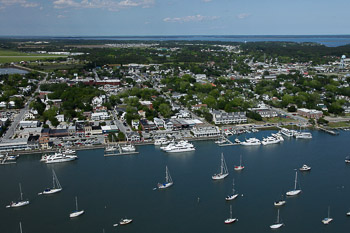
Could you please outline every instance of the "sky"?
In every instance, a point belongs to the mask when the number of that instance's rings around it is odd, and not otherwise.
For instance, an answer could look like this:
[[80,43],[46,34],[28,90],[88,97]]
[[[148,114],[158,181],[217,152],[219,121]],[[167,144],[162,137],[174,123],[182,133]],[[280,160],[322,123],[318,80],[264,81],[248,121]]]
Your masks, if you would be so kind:
[[128,35],[132,36],[143,35],[328,35],[333,34],[350,35],[350,15],[348,11],[350,7],[350,0],[216,0],[0,0],[0,36],[123,36]]

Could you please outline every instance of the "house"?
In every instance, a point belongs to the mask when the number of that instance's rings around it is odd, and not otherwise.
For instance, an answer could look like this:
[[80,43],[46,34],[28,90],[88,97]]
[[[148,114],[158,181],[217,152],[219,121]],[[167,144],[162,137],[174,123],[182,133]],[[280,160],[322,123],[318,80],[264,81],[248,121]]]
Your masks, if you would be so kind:
[[247,121],[246,113],[244,112],[237,112],[227,113],[223,111],[213,110],[212,112],[214,124],[237,124],[246,123]]
[[155,124],[158,129],[164,128],[164,124],[165,124],[164,120],[156,117],[153,119]]
[[138,113],[142,118],[145,118],[146,116],[146,112],[142,110],[139,110]]
[[106,120],[110,118],[110,117],[107,112],[95,112],[97,113],[92,113],[91,116],[91,120],[98,121],[102,120]]
[[139,125],[140,125],[139,120],[132,120],[131,124],[132,126],[132,128],[138,129]]
[[167,130],[173,130],[174,126],[172,122],[170,120],[166,120],[164,124],[164,128]]
[[102,130],[101,126],[92,126],[91,135],[102,135]]
[[266,118],[270,118],[277,117],[278,115],[277,111],[273,110],[269,107],[264,104],[259,104],[257,108],[253,108],[249,109],[250,111],[258,113],[261,117]]
[[140,135],[136,132],[132,131],[134,132],[131,132],[126,134],[126,138],[128,142],[137,142],[141,141],[141,139]]
[[29,148],[33,149],[31,150],[37,149],[41,148],[40,147],[39,141],[40,135],[36,135],[34,136],[30,135],[32,136],[29,136],[27,143]]
[[76,134],[76,126],[75,125],[73,126],[69,126],[68,128],[68,132],[69,136],[75,136]]
[[17,139],[14,139],[4,140],[4,138],[0,144],[0,151],[9,151],[20,150],[24,150],[28,149],[28,145],[27,138],[15,138]]
[[59,122],[64,122],[65,121],[64,116],[63,114],[59,114],[61,115],[57,115],[56,118],[58,121]]
[[207,104],[195,104],[197,105],[192,105],[192,109],[194,110],[198,110],[202,108],[207,108]]
[[39,136],[39,144],[41,149],[48,149],[49,147],[49,137],[45,136],[41,136],[40,138]]
[[350,103],[346,103],[341,107],[345,110],[344,111],[345,114],[350,113]]
[[140,122],[142,129],[142,130],[148,132],[146,131],[156,130],[157,128],[154,122],[150,121],[149,121],[146,119],[141,119]]
[[151,101],[139,101],[141,105],[145,106],[149,109],[152,110],[153,109],[153,105]]

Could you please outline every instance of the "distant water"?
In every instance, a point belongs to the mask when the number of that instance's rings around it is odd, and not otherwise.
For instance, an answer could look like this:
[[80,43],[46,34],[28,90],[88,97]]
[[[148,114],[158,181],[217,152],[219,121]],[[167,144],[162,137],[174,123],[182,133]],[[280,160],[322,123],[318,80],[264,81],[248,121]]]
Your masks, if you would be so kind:
[[5,74],[25,74],[29,72],[24,70],[13,68],[0,68],[0,75]]
[[279,35],[264,35],[260,36],[256,35],[248,36],[239,36],[229,35],[225,36],[215,35],[184,36],[133,36],[99,37],[61,37],[67,39],[76,39],[99,40],[130,40],[153,41],[169,41],[173,40],[180,41],[212,41],[235,42],[252,42],[277,41],[281,42],[281,41],[302,43],[303,42],[310,42],[322,44],[331,47],[341,46],[343,45],[350,44],[350,35]]
[[[270,233],[269,225],[274,224],[278,210],[272,205],[274,201],[294,186],[295,169],[307,164],[312,167],[311,172],[298,175],[302,192],[299,196],[287,199],[287,205],[281,208],[281,217],[286,226],[278,232],[292,233],[325,232],[345,232],[350,226],[350,217],[345,216],[350,207],[350,166],[344,163],[345,156],[349,154],[349,132],[341,132],[339,136],[333,136],[320,132],[313,132],[313,140],[289,139],[277,145],[250,147],[237,146],[219,147],[211,141],[194,142],[197,150],[191,153],[167,154],[152,145],[136,147],[141,154],[125,156],[103,157],[103,150],[78,151],[79,160],[69,163],[47,165],[39,162],[40,155],[22,156],[16,165],[0,166],[0,232],[8,233],[19,232],[19,222],[22,222],[24,233],[83,233],[114,232],[131,232],[153,233],[157,232],[176,233],[190,233],[197,232],[210,233],[249,232]],[[49,196],[37,196],[37,193],[52,185],[51,171],[53,167],[63,187],[63,192]],[[6,204],[19,197],[18,182],[22,182],[23,196],[32,202],[29,206],[16,209],[5,209]],[[218,171],[222,151],[224,153],[230,174],[224,181],[211,181],[211,176]],[[158,182],[165,181],[165,165],[168,166],[175,185],[166,190],[152,190]],[[74,196],[78,196],[79,207],[87,212],[76,219],[69,219],[69,214],[75,207]],[[235,188],[237,192],[244,195],[231,202],[224,201],[225,196],[231,193],[233,177],[235,181]],[[113,228],[113,224],[123,217],[133,218],[134,222],[130,225]],[[229,207],[231,203],[233,207],[233,216],[239,218],[238,222],[231,225],[225,225],[224,220],[229,217]],[[331,206],[331,216],[335,219],[328,227],[320,222],[327,214],[327,207]],[[239,163],[239,156],[243,155],[243,164],[247,167],[241,172],[233,172],[233,166]],[[242,140],[246,137],[254,136],[261,138],[268,135],[273,131],[266,131],[253,134],[239,136]]]

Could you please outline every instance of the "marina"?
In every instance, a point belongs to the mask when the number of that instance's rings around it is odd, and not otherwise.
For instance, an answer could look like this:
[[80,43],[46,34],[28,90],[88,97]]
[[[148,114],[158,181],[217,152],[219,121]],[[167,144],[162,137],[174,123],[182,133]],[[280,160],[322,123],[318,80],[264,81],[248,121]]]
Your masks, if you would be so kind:
[[[287,233],[302,232],[341,232],[350,226],[350,218],[346,216],[350,205],[344,204],[350,194],[349,182],[350,168],[343,160],[349,153],[348,139],[350,132],[341,132],[339,137],[333,137],[328,134],[313,131],[313,140],[303,140],[287,139],[282,143],[266,146],[219,147],[212,141],[204,141],[192,142],[197,149],[190,153],[166,153],[153,145],[137,146],[138,156],[123,156],[105,157],[103,149],[76,151],[80,159],[75,162],[53,164],[49,166],[39,162],[41,155],[30,155],[20,156],[15,166],[0,166],[0,176],[9,178],[0,180],[0,185],[7,192],[1,192],[0,218],[8,220],[6,224],[0,224],[0,232],[17,232],[19,221],[25,227],[24,232],[102,232],[111,232],[123,230],[112,226],[119,219],[132,219],[133,223],[122,228],[127,232],[151,232],[155,231],[175,233],[180,232],[271,232],[270,225],[275,222],[278,209],[285,225],[282,230]],[[57,195],[37,197],[37,193],[43,190],[52,176],[52,169],[54,169],[64,189]],[[301,195],[286,198],[288,203],[282,207],[276,207],[272,204],[280,198],[282,194],[294,187],[295,169],[298,169],[298,182],[303,190]],[[176,185],[162,191],[152,191],[157,182],[164,182],[165,166],[170,168],[171,176],[175,179]],[[7,204],[19,197],[18,182],[21,182],[25,200],[30,199],[30,205],[22,208],[4,208]],[[221,152],[224,154],[229,174],[227,178],[214,182],[210,177],[219,170]],[[69,219],[70,212],[74,210],[74,199],[76,195],[79,199],[79,207],[83,207],[85,214],[73,219]],[[332,206],[331,217],[335,219],[327,228],[320,221],[327,216],[327,206]],[[240,197],[233,201],[225,201],[224,197],[232,194],[233,180]],[[232,205],[233,217],[240,220],[230,226],[223,222],[230,217],[230,205]],[[232,172],[240,160],[242,154],[245,168],[242,172]],[[304,163],[313,168],[311,172],[300,173],[299,169]],[[266,137],[276,131],[262,131],[254,135],[258,138]],[[239,135],[238,139],[243,140],[247,135]],[[235,136],[228,138],[233,141]]]

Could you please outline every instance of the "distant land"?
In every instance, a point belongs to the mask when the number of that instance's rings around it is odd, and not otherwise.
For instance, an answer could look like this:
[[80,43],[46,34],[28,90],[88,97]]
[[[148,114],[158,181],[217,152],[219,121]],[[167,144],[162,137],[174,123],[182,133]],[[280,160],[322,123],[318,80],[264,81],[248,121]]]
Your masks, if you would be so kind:
[[145,36],[139,35],[141,36],[0,36],[0,38],[15,39],[70,39],[75,40],[79,39],[86,40],[124,40],[147,41],[168,41],[172,40],[185,41],[211,41],[234,42],[251,42],[274,41],[281,41],[302,43],[305,42],[309,42],[322,44],[326,46],[332,47],[341,46],[345,45],[350,44],[350,35],[171,35],[165,36],[159,35],[149,36]]

